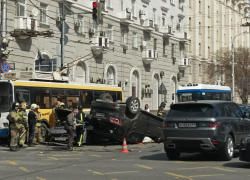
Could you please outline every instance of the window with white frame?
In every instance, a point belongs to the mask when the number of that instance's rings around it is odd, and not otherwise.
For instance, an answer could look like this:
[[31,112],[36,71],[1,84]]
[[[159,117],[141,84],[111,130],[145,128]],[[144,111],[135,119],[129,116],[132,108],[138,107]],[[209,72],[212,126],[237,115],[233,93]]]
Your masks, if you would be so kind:
[[108,25],[107,32],[107,36],[111,42],[113,39],[113,26],[109,24]]
[[42,3],[40,3],[40,22],[45,23],[47,24],[48,22],[48,16],[47,18],[48,8],[47,10],[48,6],[49,5]]
[[35,61],[35,69],[36,71],[40,71],[51,72],[56,71],[56,61],[57,63],[56,59],[51,59],[49,55],[47,53],[43,52],[39,52],[39,53]]
[[26,7],[25,2],[25,0],[17,0],[17,16],[25,16]]
[[137,45],[137,33],[135,32],[133,32],[133,47],[135,47],[136,49]]
[[124,0],[120,0],[120,10],[123,11],[124,7]]
[[201,1],[199,1],[199,13],[201,13]]
[[126,29],[122,28],[124,29],[121,29],[121,43],[125,44],[126,42]]
[[191,32],[191,18],[189,18],[189,29]]
[[201,22],[199,22],[199,34],[201,34]]
[[170,0],[170,3],[174,5],[175,5],[175,0]]
[[162,16],[162,26],[165,26],[166,22],[166,17],[164,16]]
[[156,9],[153,9],[153,23],[156,24]]
[[112,0],[106,0],[106,6],[112,8]]
[[201,43],[199,43],[199,54],[201,57]]
[[135,17],[137,16],[136,11],[135,0],[132,0],[132,16]]
[[78,31],[79,33],[83,33],[84,31],[84,17],[82,15],[78,15],[79,28]]
[[208,17],[210,17],[210,6],[208,6]]
[[210,38],[210,26],[208,26],[208,38]]
[[115,70],[113,66],[109,66],[108,70],[107,71],[107,81],[109,82],[106,82],[110,85],[115,85]]
[[175,57],[175,44],[172,43],[171,49],[171,53],[172,57]]

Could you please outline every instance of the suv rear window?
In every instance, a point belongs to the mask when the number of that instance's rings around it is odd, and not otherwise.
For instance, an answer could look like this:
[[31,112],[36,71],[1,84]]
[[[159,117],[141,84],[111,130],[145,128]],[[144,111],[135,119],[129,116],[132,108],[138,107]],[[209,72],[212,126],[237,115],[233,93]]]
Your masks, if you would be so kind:
[[177,104],[172,106],[170,111],[168,117],[201,117],[211,117],[213,109],[213,108],[214,107],[209,104]]

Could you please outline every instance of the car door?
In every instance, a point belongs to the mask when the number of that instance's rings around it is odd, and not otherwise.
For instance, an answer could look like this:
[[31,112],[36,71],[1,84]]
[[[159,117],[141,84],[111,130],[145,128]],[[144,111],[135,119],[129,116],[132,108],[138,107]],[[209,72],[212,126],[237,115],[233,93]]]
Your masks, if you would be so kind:
[[244,132],[245,136],[246,136],[250,135],[250,117],[249,119],[250,113],[250,109],[249,108],[244,112],[248,115],[245,117],[244,118]]
[[242,112],[238,106],[236,104],[232,103],[227,103],[226,113],[230,116],[231,120],[231,124],[235,133],[235,136],[236,144],[240,144],[241,139],[243,139],[245,134],[244,133],[244,124]]

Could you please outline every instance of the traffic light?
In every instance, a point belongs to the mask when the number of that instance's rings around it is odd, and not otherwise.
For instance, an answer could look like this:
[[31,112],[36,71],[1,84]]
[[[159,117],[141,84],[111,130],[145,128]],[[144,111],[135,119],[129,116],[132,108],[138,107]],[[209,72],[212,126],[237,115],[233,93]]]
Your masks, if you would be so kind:
[[97,11],[98,3],[97,2],[93,2],[93,9],[92,14],[93,20],[97,21]]

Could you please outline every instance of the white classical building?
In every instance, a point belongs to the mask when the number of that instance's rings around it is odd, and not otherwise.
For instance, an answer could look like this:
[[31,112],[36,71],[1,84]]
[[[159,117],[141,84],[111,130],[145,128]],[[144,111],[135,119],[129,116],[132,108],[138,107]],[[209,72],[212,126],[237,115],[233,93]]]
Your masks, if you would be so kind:
[[[92,12],[92,6],[93,0],[17,0],[15,1],[7,1],[7,26],[8,36],[14,37],[14,41],[9,42],[9,48],[13,49],[8,58],[8,62],[15,63],[16,69],[12,72],[25,71],[55,71],[60,64],[60,33],[59,29],[61,22],[60,12],[61,8],[61,3],[65,3],[72,10],[67,10],[66,21],[69,27],[67,35],[68,39],[64,52],[65,56],[65,63],[69,63],[78,58],[82,58],[82,62],[70,68],[70,83],[100,83],[121,86],[124,92],[124,99],[130,96],[137,96],[141,101],[141,108],[148,103],[151,110],[157,110],[160,103],[163,101],[167,102],[167,108],[171,103],[176,101],[176,88],[180,85],[185,85],[188,81],[188,69],[190,62],[187,56],[186,51],[190,40],[189,31],[189,24],[187,16],[188,0],[106,0],[105,9],[102,14],[104,20],[98,23],[93,23],[92,15],[85,12]],[[38,60],[40,55],[44,60]],[[73,14],[71,11],[81,14]],[[38,50],[40,53],[38,57]]]

